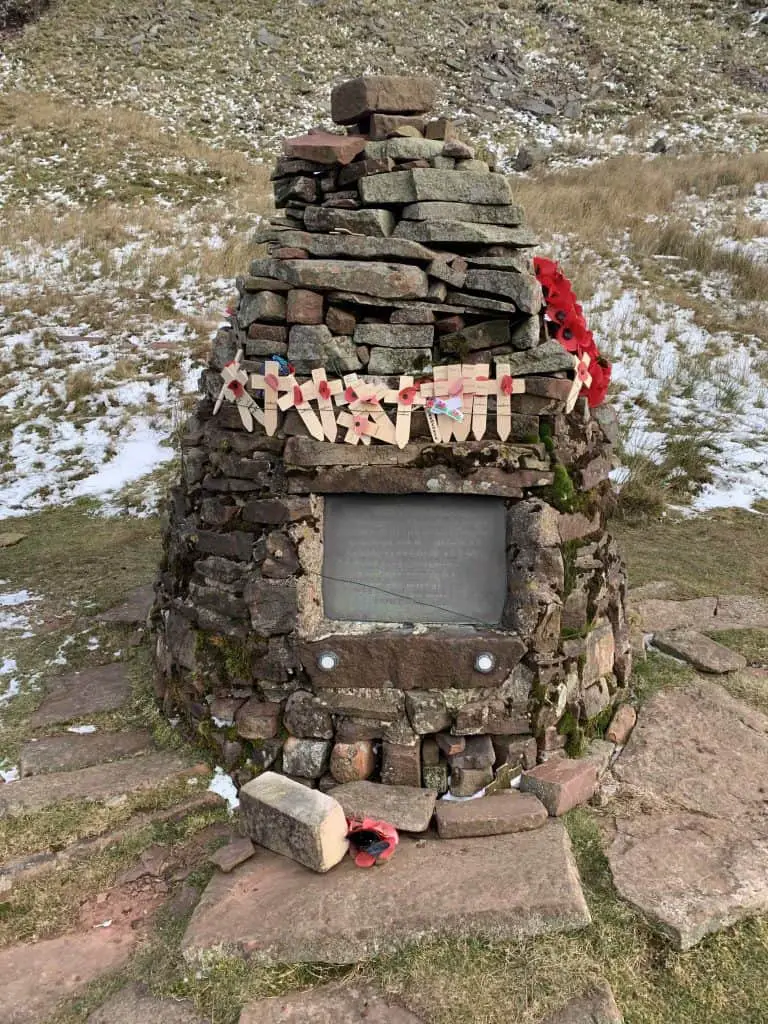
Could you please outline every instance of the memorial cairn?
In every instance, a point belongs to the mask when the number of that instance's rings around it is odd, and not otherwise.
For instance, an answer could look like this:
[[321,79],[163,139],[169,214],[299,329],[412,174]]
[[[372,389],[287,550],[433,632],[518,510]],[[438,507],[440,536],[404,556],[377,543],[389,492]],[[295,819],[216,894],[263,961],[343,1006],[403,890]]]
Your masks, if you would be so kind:
[[514,200],[513,181],[479,158],[448,119],[429,116],[436,90],[425,78],[372,77],[346,82],[332,91],[332,119],[343,129],[286,139],[272,176],[278,215],[256,233],[249,273],[237,279],[239,301],[215,339],[200,403],[183,430],[183,480],[173,491],[154,616],[159,698],[184,727],[206,741],[240,786],[268,770],[337,796],[348,813],[370,814],[370,793],[403,786],[425,789],[430,808],[453,807],[449,800],[516,786],[539,795],[553,814],[589,797],[595,788],[595,760],[581,756],[608,725],[631,671],[624,568],[615,543],[603,529],[616,424],[602,403],[609,375],[558,266],[532,257],[535,240]]

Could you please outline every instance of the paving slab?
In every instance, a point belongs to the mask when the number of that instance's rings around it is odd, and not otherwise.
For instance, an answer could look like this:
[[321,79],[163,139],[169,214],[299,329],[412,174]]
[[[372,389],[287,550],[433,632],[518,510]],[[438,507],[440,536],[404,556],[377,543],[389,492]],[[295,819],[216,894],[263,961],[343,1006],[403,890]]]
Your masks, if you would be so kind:
[[741,595],[728,595],[679,601],[656,598],[645,598],[633,600],[630,593],[630,606],[638,617],[645,632],[653,632],[678,629],[694,629],[702,631],[712,631],[730,629],[753,629],[768,628],[768,599]]
[[95,979],[120,969],[132,954],[138,933],[123,929],[96,929],[83,934],[72,934],[35,943],[17,945],[0,951],[0,1021],[4,1024],[38,1024],[48,1018],[59,1002],[74,995]]
[[52,772],[69,771],[117,760],[149,750],[152,746],[152,736],[147,730],[129,730],[122,732],[98,732],[90,734],[79,734],[65,733],[27,742],[22,749],[20,762],[21,778]]
[[410,832],[424,832],[428,827],[435,808],[436,793],[432,790],[409,786],[392,786],[364,781],[343,784],[334,788],[330,793],[341,805],[347,818],[371,818],[387,822],[399,830]]
[[101,801],[142,790],[154,788],[192,770],[189,760],[168,752],[158,752],[104,765],[98,765],[72,771],[37,776],[0,786],[0,818],[41,810],[66,800]]
[[143,986],[137,984],[127,986],[118,992],[99,1008],[88,1016],[86,1024],[151,1024],[205,1024],[205,1020],[195,1009],[192,1003],[186,1000],[178,1001],[153,997]]
[[59,677],[53,680],[43,701],[30,718],[30,726],[35,729],[55,724],[60,724],[101,712],[115,710],[121,707],[130,699],[132,687],[127,664],[123,662],[115,662],[110,664],[86,669]]
[[628,793],[642,798],[629,803],[629,817],[617,819],[617,836],[607,854],[617,892],[654,921],[678,949],[688,949],[707,935],[750,915],[768,911],[768,833],[765,827],[765,782],[768,759],[768,717],[709,681],[701,680],[691,685],[657,693],[640,711],[636,727],[612,771]]
[[494,835],[524,831],[541,827],[547,819],[548,813],[541,801],[532,794],[510,790],[467,801],[438,801],[436,809],[436,818],[438,833],[444,839]]
[[368,1024],[419,1024],[423,1020],[402,1007],[372,986],[347,985],[342,983],[329,985],[295,994],[273,997],[256,1001],[244,1007],[238,1024],[325,1024],[359,1024],[364,1021]]
[[666,934],[676,949],[689,950],[708,934],[719,931],[748,916],[768,912],[768,834],[743,821],[737,828],[729,821],[680,812],[666,815],[655,814],[617,822],[618,834],[608,853],[613,879],[619,894],[638,908]]
[[404,943],[433,935],[469,935],[491,940],[578,929],[591,923],[566,829],[558,821],[548,821],[541,829],[516,834],[448,842],[435,838],[402,838],[394,857],[387,864],[368,871],[357,868],[349,857],[328,874],[315,874],[291,860],[266,851],[227,875],[214,875],[188,925],[183,944],[188,956],[221,946],[267,961],[352,963],[397,949]]
[[696,631],[680,629],[662,632],[654,634],[653,643],[660,651],[685,661],[700,671],[712,674],[723,674],[740,670],[747,666],[747,660],[740,654]]
[[623,1017],[616,1003],[611,989],[607,982],[603,981],[598,983],[590,990],[570,1001],[560,1010],[546,1018],[541,1024],[622,1024]]
[[99,622],[129,625],[144,625],[154,602],[154,584],[147,584],[130,591],[121,603],[97,615],[96,618]]

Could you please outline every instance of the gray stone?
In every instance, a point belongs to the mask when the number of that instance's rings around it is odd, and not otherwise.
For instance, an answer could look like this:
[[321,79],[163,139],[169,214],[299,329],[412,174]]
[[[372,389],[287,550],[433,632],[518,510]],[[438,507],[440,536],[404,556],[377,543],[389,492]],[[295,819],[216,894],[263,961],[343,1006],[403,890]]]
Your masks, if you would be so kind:
[[425,201],[443,201],[487,205],[505,205],[511,203],[511,195],[507,180],[501,175],[457,175],[454,171],[434,169],[414,169],[375,175],[361,179],[359,187],[363,201],[369,205],[386,204],[407,204]]
[[365,157],[369,159],[416,160],[421,159],[428,159],[442,154],[444,144],[442,141],[411,137],[391,138],[384,141],[369,141],[365,148]]
[[327,232],[338,230],[350,231],[356,234],[387,237],[392,234],[395,226],[395,219],[391,211],[379,209],[353,210],[336,209],[327,207],[308,206],[304,213],[304,224],[310,231]]
[[284,280],[293,285],[327,291],[342,291],[362,294],[384,299],[412,299],[425,298],[428,290],[428,279],[424,271],[417,267],[398,264],[316,259],[312,260],[277,260],[266,259],[252,261],[252,270],[258,266],[258,272]]
[[275,292],[260,291],[245,294],[240,303],[237,315],[238,323],[242,328],[246,328],[255,321],[262,321],[268,323],[281,323],[285,321],[286,311],[286,304],[285,297]]
[[417,372],[431,361],[432,349],[395,349],[379,347],[371,351],[368,367],[368,372],[373,375],[390,375]]
[[510,338],[510,344],[512,348],[518,351],[530,349],[539,344],[542,326],[540,317],[536,314],[523,319],[521,322],[513,326]]
[[509,226],[519,226],[523,221],[523,210],[519,205],[511,203],[504,205],[481,205],[470,203],[446,202],[418,202],[404,207],[401,215],[405,220],[426,221],[459,221],[467,223],[473,222]]
[[34,729],[61,723],[107,711],[112,711],[121,707],[130,699],[132,688],[126,664],[122,662],[115,662],[110,664],[86,669],[53,679],[47,693],[40,706],[30,717],[30,726]]
[[303,739],[290,736],[285,741],[283,745],[283,769],[286,774],[304,778],[315,779],[319,778],[326,772],[329,762],[332,743],[327,740]]
[[337,335],[333,335],[324,345],[324,359],[323,364],[330,372],[340,376],[362,370],[364,365],[359,357],[358,348],[352,337]]
[[451,771],[457,768],[468,769],[479,769],[483,770],[493,766],[495,759],[495,752],[491,737],[487,735],[470,735],[465,737],[464,750],[448,757]]
[[589,686],[613,671],[615,652],[615,644],[613,632],[610,622],[605,618],[597,621],[593,629],[587,634],[585,646],[585,659],[582,671],[582,681],[585,686]]
[[462,288],[466,277],[466,269],[456,269],[448,264],[444,259],[435,259],[426,267],[428,275],[432,278],[437,278],[440,282],[445,282],[455,288]]
[[100,622],[141,626],[145,625],[154,601],[154,584],[148,584],[130,591],[121,603],[97,615],[96,619]]
[[496,757],[495,766],[506,764],[519,765],[524,769],[529,769],[535,767],[537,755],[537,746],[535,738],[529,735],[518,736],[519,735],[496,735],[492,737]]
[[248,604],[252,629],[260,636],[278,635],[291,632],[295,626],[297,614],[297,601],[295,581],[275,581],[263,579],[249,582],[244,589],[244,600]]
[[646,632],[662,632],[680,629],[713,630],[720,628],[716,623],[715,616],[718,600],[715,596],[681,601],[671,600],[654,597],[648,598],[639,595],[636,599],[630,591],[630,606],[636,613],[639,626]]
[[611,695],[607,683],[605,679],[600,679],[598,682],[586,688],[583,693],[582,700],[584,711],[584,716],[587,720],[591,720],[603,712],[611,704]]
[[156,752],[126,760],[69,771],[45,774],[2,786],[0,790],[0,818],[41,810],[68,800],[100,802],[135,792],[156,788],[190,772],[189,760],[168,752]]
[[154,1024],[204,1024],[204,1019],[197,1012],[189,1000],[160,999],[150,994],[141,984],[131,984],[121,989],[88,1017],[85,1024],[146,1024],[150,1021]]
[[331,95],[331,112],[333,121],[338,124],[351,124],[360,121],[369,114],[378,113],[411,114],[425,113],[433,108],[436,98],[436,87],[432,80],[423,76],[364,76],[343,83],[333,89]]
[[348,857],[336,870],[320,879],[288,860],[264,852],[230,875],[214,875],[193,915],[182,944],[188,956],[224,945],[242,949],[260,961],[352,963],[399,949],[405,942],[455,934],[496,941],[585,927],[590,921],[567,834],[560,822],[548,822],[540,829],[510,835],[463,840],[458,869],[455,845],[436,838],[416,841],[403,836],[391,863],[393,870],[360,871]]
[[422,1018],[417,1017],[371,986],[354,984],[350,985],[344,982],[307,990],[297,994],[278,996],[259,1000],[245,1006],[239,1020],[239,1024],[359,1024],[364,1021],[368,1024],[421,1024]]
[[470,266],[528,274],[534,274],[533,260],[531,254],[523,250],[508,249],[504,256],[480,256],[473,254],[469,254],[464,257]]
[[585,758],[594,764],[597,774],[599,780],[608,768],[616,747],[614,743],[608,740],[600,739],[597,738],[590,741],[586,751]]
[[459,797],[469,797],[483,789],[493,780],[493,771],[490,767],[483,769],[464,768],[457,767],[450,770],[450,791],[452,795]]
[[313,369],[319,368],[325,365],[324,359],[326,346],[330,344],[332,337],[330,330],[324,325],[297,325],[291,327],[289,336],[288,359],[294,365],[297,374],[304,376],[309,375]]
[[457,172],[479,174],[490,174],[490,167],[485,161],[472,159],[458,160],[455,168]]
[[451,716],[447,709],[444,696],[441,692],[419,691],[413,691],[406,694],[405,701],[406,710],[411,724],[415,732],[420,734],[437,733],[444,729],[449,729],[452,721]]
[[369,128],[369,138],[373,140],[384,139],[389,136],[404,131],[417,133],[415,137],[423,136],[427,120],[425,116],[394,115],[382,113],[374,113],[371,117]]
[[433,790],[438,796],[442,795],[448,791],[448,769],[446,764],[438,764],[436,765],[422,765],[422,786],[427,789]]
[[430,325],[376,324],[359,323],[356,328],[354,335],[354,344],[397,349],[407,349],[430,348],[434,337],[434,328]]
[[[413,221],[401,220],[393,232],[394,237],[425,243],[479,244],[486,245],[501,244],[520,247],[529,247],[538,244],[537,237],[526,228],[506,227],[488,224],[454,221]],[[468,181],[485,181],[486,179],[466,176]],[[382,175],[370,180],[375,181],[387,176]],[[490,180],[495,180],[497,176],[492,176]]]
[[514,376],[551,373],[563,370],[573,370],[573,355],[569,353],[556,341],[551,341],[540,345],[531,351],[507,354],[502,358],[510,367],[510,373]]
[[[428,263],[434,259],[434,253],[420,244],[403,239],[356,234],[352,235],[337,234],[325,235],[299,231],[271,231],[267,230],[256,235],[260,241],[277,240],[281,246],[301,248],[315,256],[328,258],[333,257],[358,259],[404,259]],[[274,281],[273,286],[280,286],[282,282]]]
[[515,790],[509,790],[492,795],[465,801],[438,801],[435,813],[438,833],[442,839],[497,835],[539,828],[549,819],[546,809],[536,797],[530,794],[519,793]]
[[571,1000],[558,1011],[546,1018],[541,1024],[622,1024],[623,1017],[616,1003],[611,989],[607,982],[601,981],[582,995]]
[[517,306],[513,302],[493,298],[463,291],[451,291],[447,293],[446,299],[450,304],[477,315],[484,311],[507,314],[509,316],[515,315],[519,312]]
[[470,269],[467,273],[463,287],[467,290],[485,292],[511,299],[518,308],[529,314],[538,312],[543,301],[541,288],[536,278],[525,274],[489,269]]
[[654,634],[653,644],[662,652],[686,661],[699,671],[715,674],[723,674],[744,669],[747,665],[746,658],[704,635],[693,630],[677,630]]
[[435,315],[432,309],[426,307],[418,308],[408,309],[395,309],[390,316],[390,323],[395,324],[433,324],[435,320]]
[[320,700],[311,693],[306,691],[297,691],[288,698],[284,713],[284,723],[287,729],[295,736],[302,738],[333,739],[334,731],[330,713]]
[[257,697],[253,697],[245,702],[237,711],[235,717],[237,734],[245,739],[258,740],[271,739],[277,736],[279,728],[280,704],[276,702],[262,701]]
[[440,340],[440,348],[446,352],[455,352],[460,354],[467,351],[478,351],[508,345],[510,341],[510,325],[508,320],[494,320],[468,326],[455,333],[444,335]]
[[401,785],[392,786],[368,781],[358,781],[339,786],[333,790],[334,799],[338,800],[348,818],[382,820],[394,826],[398,830],[417,833],[427,831],[435,808],[436,795],[433,790]]
[[[241,810],[249,835],[255,842],[318,872],[327,872],[343,859],[348,848],[346,820],[341,806],[329,795],[305,786],[272,772],[265,772],[242,787],[240,792]],[[242,877],[242,869],[234,877]],[[263,863],[263,858],[259,857],[256,862]]]
[[238,838],[213,852],[208,860],[224,872],[229,872],[255,854],[255,848],[250,838]]
[[152,735],[144,730],[129,730],[117,733],[100,731],[92,734],[79,735],[68,733],[28,741],[22,748],[20,764],[22,778],[51,772],[75,770],[97,764],[116,760],[146,751],[152,746]]

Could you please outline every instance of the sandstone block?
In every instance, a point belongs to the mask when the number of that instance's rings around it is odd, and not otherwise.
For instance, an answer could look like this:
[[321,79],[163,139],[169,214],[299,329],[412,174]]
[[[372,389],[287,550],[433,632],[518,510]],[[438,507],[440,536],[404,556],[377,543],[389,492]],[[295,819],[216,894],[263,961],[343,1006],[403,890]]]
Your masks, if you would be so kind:
[[451,716],[446,707],[445,700],[442,694],[425,691],[414,691],[406,694],[406,711],[411,724],[415,732],[420,734],[435,733],[450,727],[451,723]]
[[244,589],[244,599],[248,605],[252,628],[258,634],[264,636],[277,635],[291,632],[295,628],[297,613],[297,604],[296,587],[294,581],[272,581],[263,579],[249,582]]
[[446,764],[438,764],[436,765],[422,765],[422,786],[426,789],[433,790],[439,797],[448,791],[448,769]]
[[592,684],[613,671],[615,652],[615,645],[613,632],[610,622],[606,619],[601,619],[587,635],[585,649],[585,661],[582,673],[582,681],[585,686]]
[[286,321],[291,324],[301,324],[318,325],[323,323],[323,298],[321,294],[303,289],[293,289],[288,292],[286,303]]
[[381,324],[373,324],[361,323],[356,326],[354,337],[355,344],[362,345],[401,349],[431,348],[435,331],[431,325]]
[[442,839],[495,835],[528,830],[540,827],[548,820],[547,808],[532,794],[508,791],[463,802],[439,801],[436,807],[436,820],[438,833]]
[[337,335],[352,336],[355,330],[357,321],[353,314],[337,307],[331,306],[327,311],[325,319],[326,324],[333,333]]
[[583,693],[582,698],[582,703],[584,711],[584,717],[588,720],[593,719],[608,707],[611,702],[611,694],[607,683],[605,679],[600,679],[598,682],[586,688]]
[[417,786],[380,784],[372,782],[358,781],[334,788],[333,797],[341,804],[347,817],[361,819],[366,817],[387,822],[399,830],[411,832],[424,832],[428,827],[435,807],[436,795],[434,791]]
[[382,758],[381,777],[383,783],[393,786],[405,786],[420,787],[421,781],[420,744],[406,745],[385,741],[382,746]]
[[381,209],[353,210],[339,209],[326,206],[321,207],[309,206],[304,213],[304,224],[310,231],[327,232],[341,230],[375,236],[388,236],[392,234],[395,224],[394,216],[390,211]]
[[433,767],[439,765],[441,760],[441,752],[434,736],[426,736],[422,741],[422,766]]
[[693,630],[675,630],[654,634],[654,645],[661,651],[683,660],[687,662],[700,671],[715,674],[723,674],[744,669],[748,663],[744,657],[704,635]]
[[330,763],[330,771],[336,781],[340,783],[353,783],[367,779],[373,774],[375,767],[375,758],[373,746],[370,740],[362,740],[352,743],[335,743],[331,752]]
[[283,151],[287,157],[305,160],[328,165],[338,164],[347,165],[365,148],[366,142],[365,137],[348,135],[337,135],[327,132],[318,132],[298,137],[283,139]]
[[533,768],[536,764],[537,752],[537,744],[534,736],[496,735],[492,739],[496,756],[495,767],[505,764],[519,764],[525,769]]
[[285,707],[284,722],[287,729],[296,737],[307,739],[311,738],[329,740],[333,738],[334,734],[333,725],[330,713],[314,695],[307,691],[297,691],[289,697]]
[[597,783],[597,775],[595,765],[589,762],[564,758],[558,758],[537,766],[522,775],[520,788],[523,793],[532,793],[540,799],[551,816],[560,816],[569,810],[586,802],[594,795]]
[[266,772],[244,786],[240,792],[241,810],[251,839],[275,852],[291,858],[315,871],[325,872],[340,862],[347,852],[347,822],[341,805],[329,795],[301,785],[273,772]]
[[459,753],[449,756],[449,762],[452,772],[455,768],[470,769],[485,769],[491,767],[495,760],[495,753],[491,737],[486,735],[466,736],[465,748]]
[[397,137],[381,141],[369,141],[365,149],[365,155],[367,159],[385,159],[389,158],[396,161],[427,160],[442,153],[444,142],[433,140],[429,140],[419,137]]
[[[507,181],[502,175],[456,175],[453,171],[428,168],[399,171],[362,178],[359,186],[362,199],[367,204],[409,204],[425,201],[443,201],[485,205],[505,205],[511,203],[511,195]],[[407,234],[397,233],[397,237],[411,237]],[[418,223],[402,221],[401,225]]]
[[453,736],[446,733],[440,733],[434,737],[439,749],[447,756],[455,756],[463,752],[466,746],[466,737],[462,735]]
[[530,732],[530,721],[526,710],[510,710],[502,700],[472,702],[463,706],[457,713],[453,728],[454,732],[461,735],[493,734],[524,734]]
[[635,708],[627,704],[623,704],[618,707],[613,717],[605,734],[605,738],[613,743],[621,745],[625,744],[637,720],[637,714]]
[[541,1024],[623,1024],[623,1017],[616,1003],[611,989],[607,982],[602,981],[579,997],[571,1000],[557,1012],[547,1017]]
[[[245,1006],[238,1024],[360,1024],[363,1020],[367,1024],[423,1024],[422,1019],[407,1011],[371,986],[345,985],[333,984],[295,994],[277,996],[256,1001]],[[153,1018],[154,1024],[166,1024],[158,1021]],[[123,1024],[111,1020],[108,1024]]]
[[338,124],[353,124],[373,113],[416,114],[428,112],[434,105],[436,98],[435,84],[428,78],[421,76],[367,76],[347,81],[334,88],[331,94],[331,113],[333,121]]
[[251,698],[237,710],[235,717],[235,724],[239,736],[248,739],[267,739],[274,738],[277,734],[279,726],[280,703],[264,702],[256,698]]
[[331,741],[310,739],[302,739],[290,736],[286,739],[283,745],[283,769],[287,774],[309,779],[316,779],[321,777],[325,772],[328,766],[331,749]]
[[469,797],[483,789],[493,781],[493,768],[476,769],[455,767],[450,774],[450,791],[452,795],[459,797]]
[[391,134],[402,128],[414,128],[422,135],[426,125],[426,117],[422,116],[397,115],[382,113],[375,113],[371,115],[368,134],[371,140],[385,139]]
[[248,859],[256,852],[252,842],[249,838],[238,838],[215,851],[208,859],[223,872],[229,872]]

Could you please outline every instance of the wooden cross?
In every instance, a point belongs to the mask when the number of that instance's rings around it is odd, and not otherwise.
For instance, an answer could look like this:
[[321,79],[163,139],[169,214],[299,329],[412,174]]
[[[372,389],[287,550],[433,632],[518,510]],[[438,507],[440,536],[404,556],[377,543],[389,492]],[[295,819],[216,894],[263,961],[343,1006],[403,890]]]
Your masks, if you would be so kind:
[[497,372],[495,393],[497,398],[497,406],[496,415],[498,436],[502,441],[506,441],[511,431],[511,395],[525,392],[525,381],[511,377],[509,364],[497,362],[496,367]]
[[575,406],[576,402],[583,387],[589,387],[592,382],[592,378],[589,372],[589,367],[591,360],[589,355],[585,353],[580,357],[574,355],[574,368],[575,374],[571,389],[567,398],[565,408],[566,413],[570,413]]
[[312,370],[312,376],[317,396],[318,407],[320,411],[320,418],[325,436],[330,442],[335,442],[337,434],[337,425],[333,407],[332,397],[340,394],[343,389],[342,381],[337,380],[329,382],[326,376],[326,372],[323,368]]
[[284,378],[287,391],[278,401],[278,408],[284,412],[291,408],[295,408],[311,435],[321,442],[325,436],[323,426],[309,402],[318,397],[314,381],[309,381],[300,386],[292,374]]
[[247,431],[252,432],[254,418],[258,423],[264,424],[264,416],[251,395],[245,391],[245,386],[248,382],[248,374],[240,368],[243,356],[242,350],[238,350],[234,359],[223,367],[221,373],[223,384],[214,406],[213,415],[217,414],[224,400],[230,401],[236,405],[242,423]]
[[472,435],[477,440],[483,440],[487,422],[488,393],[495,393],[495,382],[489,379],[490,364],[475,364],[473,368],[476,374],[474,395],[472,405]]
[[271,436],[275,435],[278,425],[278,401],[279,391],[287,389],[287,378],[280,378],[279,373],[280,365],[275,361],[266,361],[264,375],[256,374],[251,374],[251,387],[263,391],[264,395],[264,424],[266,433]]

